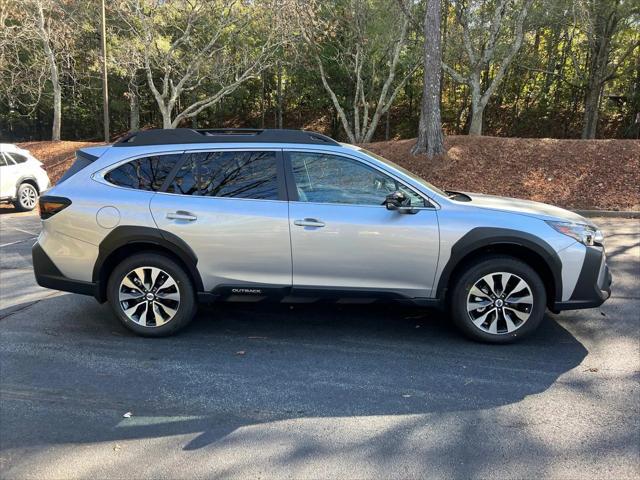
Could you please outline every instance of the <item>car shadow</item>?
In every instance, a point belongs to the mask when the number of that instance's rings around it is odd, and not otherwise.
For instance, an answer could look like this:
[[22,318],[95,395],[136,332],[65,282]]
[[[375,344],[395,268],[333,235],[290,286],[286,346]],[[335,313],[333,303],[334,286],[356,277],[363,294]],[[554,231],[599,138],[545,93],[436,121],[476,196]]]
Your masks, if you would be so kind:
[[391,305],[349,306],[318,304],[289,306],[278,304],[222,304],[201,308],[195,321],[178,336],[158,339],[141,338],[130,333],[115,320],[108,307],[85,297],[65,295],[40,301],[23,312],[12,313],[0,323],[2,377],[2,450],[40,445],[105,442],[191,434],[182,449],[193,450],[212,445],[243,426],[301,418],[397,416],[483,410],[511,404],[548,389],[563,374],[580,364],[588,352],[581,343],[549,316],[532,336],[516,344],[499,346],[476,343],[462,338],[450,325],[446,316],[437,312]]

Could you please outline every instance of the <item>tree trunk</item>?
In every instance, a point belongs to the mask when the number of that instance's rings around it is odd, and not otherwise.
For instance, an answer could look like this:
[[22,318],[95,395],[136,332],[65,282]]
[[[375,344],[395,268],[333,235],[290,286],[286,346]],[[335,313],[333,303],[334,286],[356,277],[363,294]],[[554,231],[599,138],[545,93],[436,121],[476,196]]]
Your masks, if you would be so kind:
[[45,54],[49,62],[50,74],[50,79],[52,83],[53,93],[53,110],[54,108],[52,131],[52,141],[58,141],[61,137],[61,103],[62,89],[60,83],[58,67],[55,55],[51,47],[49,33],[46,25],[42,3],[38,3],[38,24]]
[[277,128],[282,129],[283,127],[283,104],[282,81],[282,66],[280,62],[278,62],[277,69]]
[[171,112],[166,109],[162,109],[161,111],[163,122],[163,129],[171,129],[175,128],[171,119]]
[[483,129],[483,110],[478,106],[472,106],[470,127],[469,128],[469,135],[476,136],[481,136]]
[[471,118],[469,130],[469,135],[481,136],[483,133],[483,116],[485,104],[483,104],[481,90],[480,76],[479,72],[472,77],[470,82],[471,96]]
[[62,110],[61,101],[62,91],[57,75],[57,69],[55,69],[55,77],[53,74],[53,68],[52,71],[53,95],[53,107],[54,111],[53,115],[52,138],[53,141],[59,141],[61,138],[61,108]]
[[584,139],[595,139],[596,137],[598,120],[598,114],[601,92],[601,87],[597,86],[589,89],[585,98],[585,108],[583,120],[583,128],[581,138]]
[[425,37],[424,50],[424,61],[423,94],[417,144],[412,149],[412,154],[426,153],[427,157],[431,158],[444,152],[444,142],[442,128],[440,104],[441,98],[441,66],[442,62],[440,24],[441,20],[441,0],[427,0],[424,22],[424,33]]
[[130,118],[129,125],[130,132],[134,132],[139,130],[139,126],[140,112],[138,95],[135,92],[131,91],[130,90],[129,94]]

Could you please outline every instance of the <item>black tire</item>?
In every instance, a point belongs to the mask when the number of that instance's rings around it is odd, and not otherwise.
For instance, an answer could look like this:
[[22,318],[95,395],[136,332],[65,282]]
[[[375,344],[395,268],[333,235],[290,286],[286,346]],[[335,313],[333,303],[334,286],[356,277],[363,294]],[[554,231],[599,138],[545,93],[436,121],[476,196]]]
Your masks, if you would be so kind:
[[22,183],[18,188],[15,201],[13,203],[16,210],[21,212],[33,210],[36,207],[38,198],[38,191],[32,184],[28,183]]
[[[154,337],[162,337],[174,334],[184,327],[194,318],[197,308],[196,296],[192,282],[188,275],[178,263],[169,257],[158,253],[139,253],[124,260],[116,266],[109,278],[107,288],[107,298],[115,314],[126,327],[141,336]],[[137,323],[126,314],[119,298],[121,283],[127,275],[135,269],[143,267],[155,267],[165,272],[173,278],[179,293],[179,302],[176,309],[176,313],[165,323],[157,326],[153,326],[153,321],[147,326]],[[147,309],[152,305],[148,304]]]
[[[450,310],[453,321],[457,328],[468,337],[477,341],[502,344],[512,342],[524,338],[537,329],[543,319],[546,307],[546,293],[544,285],[539,275],[527,264],[516,258],[503,255],[487,255],[470,264],[463,272],[454,279],[454,284],[450,300]],[[489,333],[473,323],[471,315],[467,310],[467,302],[471,289],[482,277],[497,272],[504,272],[516,275],[527,283],[533,298],[532,305],[529,309],[529,317],[515,331],[499,333]],[[491,308],[495,305],[491,305],[487,309]],[[495,317],[488,317],[489,320]]]

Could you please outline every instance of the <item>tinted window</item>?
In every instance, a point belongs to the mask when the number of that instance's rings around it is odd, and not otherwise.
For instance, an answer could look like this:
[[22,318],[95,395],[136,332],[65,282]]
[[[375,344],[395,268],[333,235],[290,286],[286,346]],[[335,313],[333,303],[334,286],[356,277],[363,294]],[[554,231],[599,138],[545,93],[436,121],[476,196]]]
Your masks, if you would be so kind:
[[172,154],[170,155],[161,155],[142,158],[131,161],[109,172],[105,177],[106,180],[115,185],[137,189],[158,191],[181,156],[180,154]]
[[0,157],[2,157],[2,166],[10,166],[14,165],[14,163],[10,156],[6,153],[0,153]]
[[23,163],[27,161],[27,157],[23,156],[23,155],[13,152],[11,153],[6,153],[6,155],[11,156],[11,157],[17,165],[18,164]]
[[76,153],[76,158],[74,162],[71,166],[62,176],[58,181],[57,184],[58,185],[65,181],[92,163],[98,157],[90,157],[86,155],[81,152]]
[[291,152],[290,156],[295,180],[300,201],[319,203],[332,203],[366,205],[383,205],[387,195],[397,190],[401,190],[410,197],[412,206],[424,206],[424,200],[411,190],[387,175],[358,161],[338,156],[327,154],[299,152]]
[[204,196],[278,200],[278,186],[276,160],[276,152],[203,152],[190,154],[184,164],[178,171],[172,183],[168,188],[167,192],[189,195],[200,195]]
[[7,166],[7,161],[5,160],[4,153],[0,152],[0,166]]

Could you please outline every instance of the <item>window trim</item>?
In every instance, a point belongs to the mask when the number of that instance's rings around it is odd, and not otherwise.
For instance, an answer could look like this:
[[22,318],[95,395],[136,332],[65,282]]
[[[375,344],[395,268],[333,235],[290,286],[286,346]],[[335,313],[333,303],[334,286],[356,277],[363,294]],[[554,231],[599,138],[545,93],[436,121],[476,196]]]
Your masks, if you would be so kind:
[[289,201],[305,204],[342,206],[351,207],[365,207],[382,208],[386,209],[386,205],[374,205],[354,204],[327,202],[304,202],[299,200],[295,179],[292,166],[291,153],[305,153],[331,155],[360,163],[367,167],[371,168],[378,172],[391,178],[402,185],[405,188],[411,191],[425,202],[425,206],[420,206],[412,207],[413,210],[435,210],[440,207],[431,199],[421,192],[417,191],[414,187],[410,186],[404,181],[391,173],[358,157],[342,153],[326,150],[304,149],[284,149],[283,152],[285,172],[285,176]]

